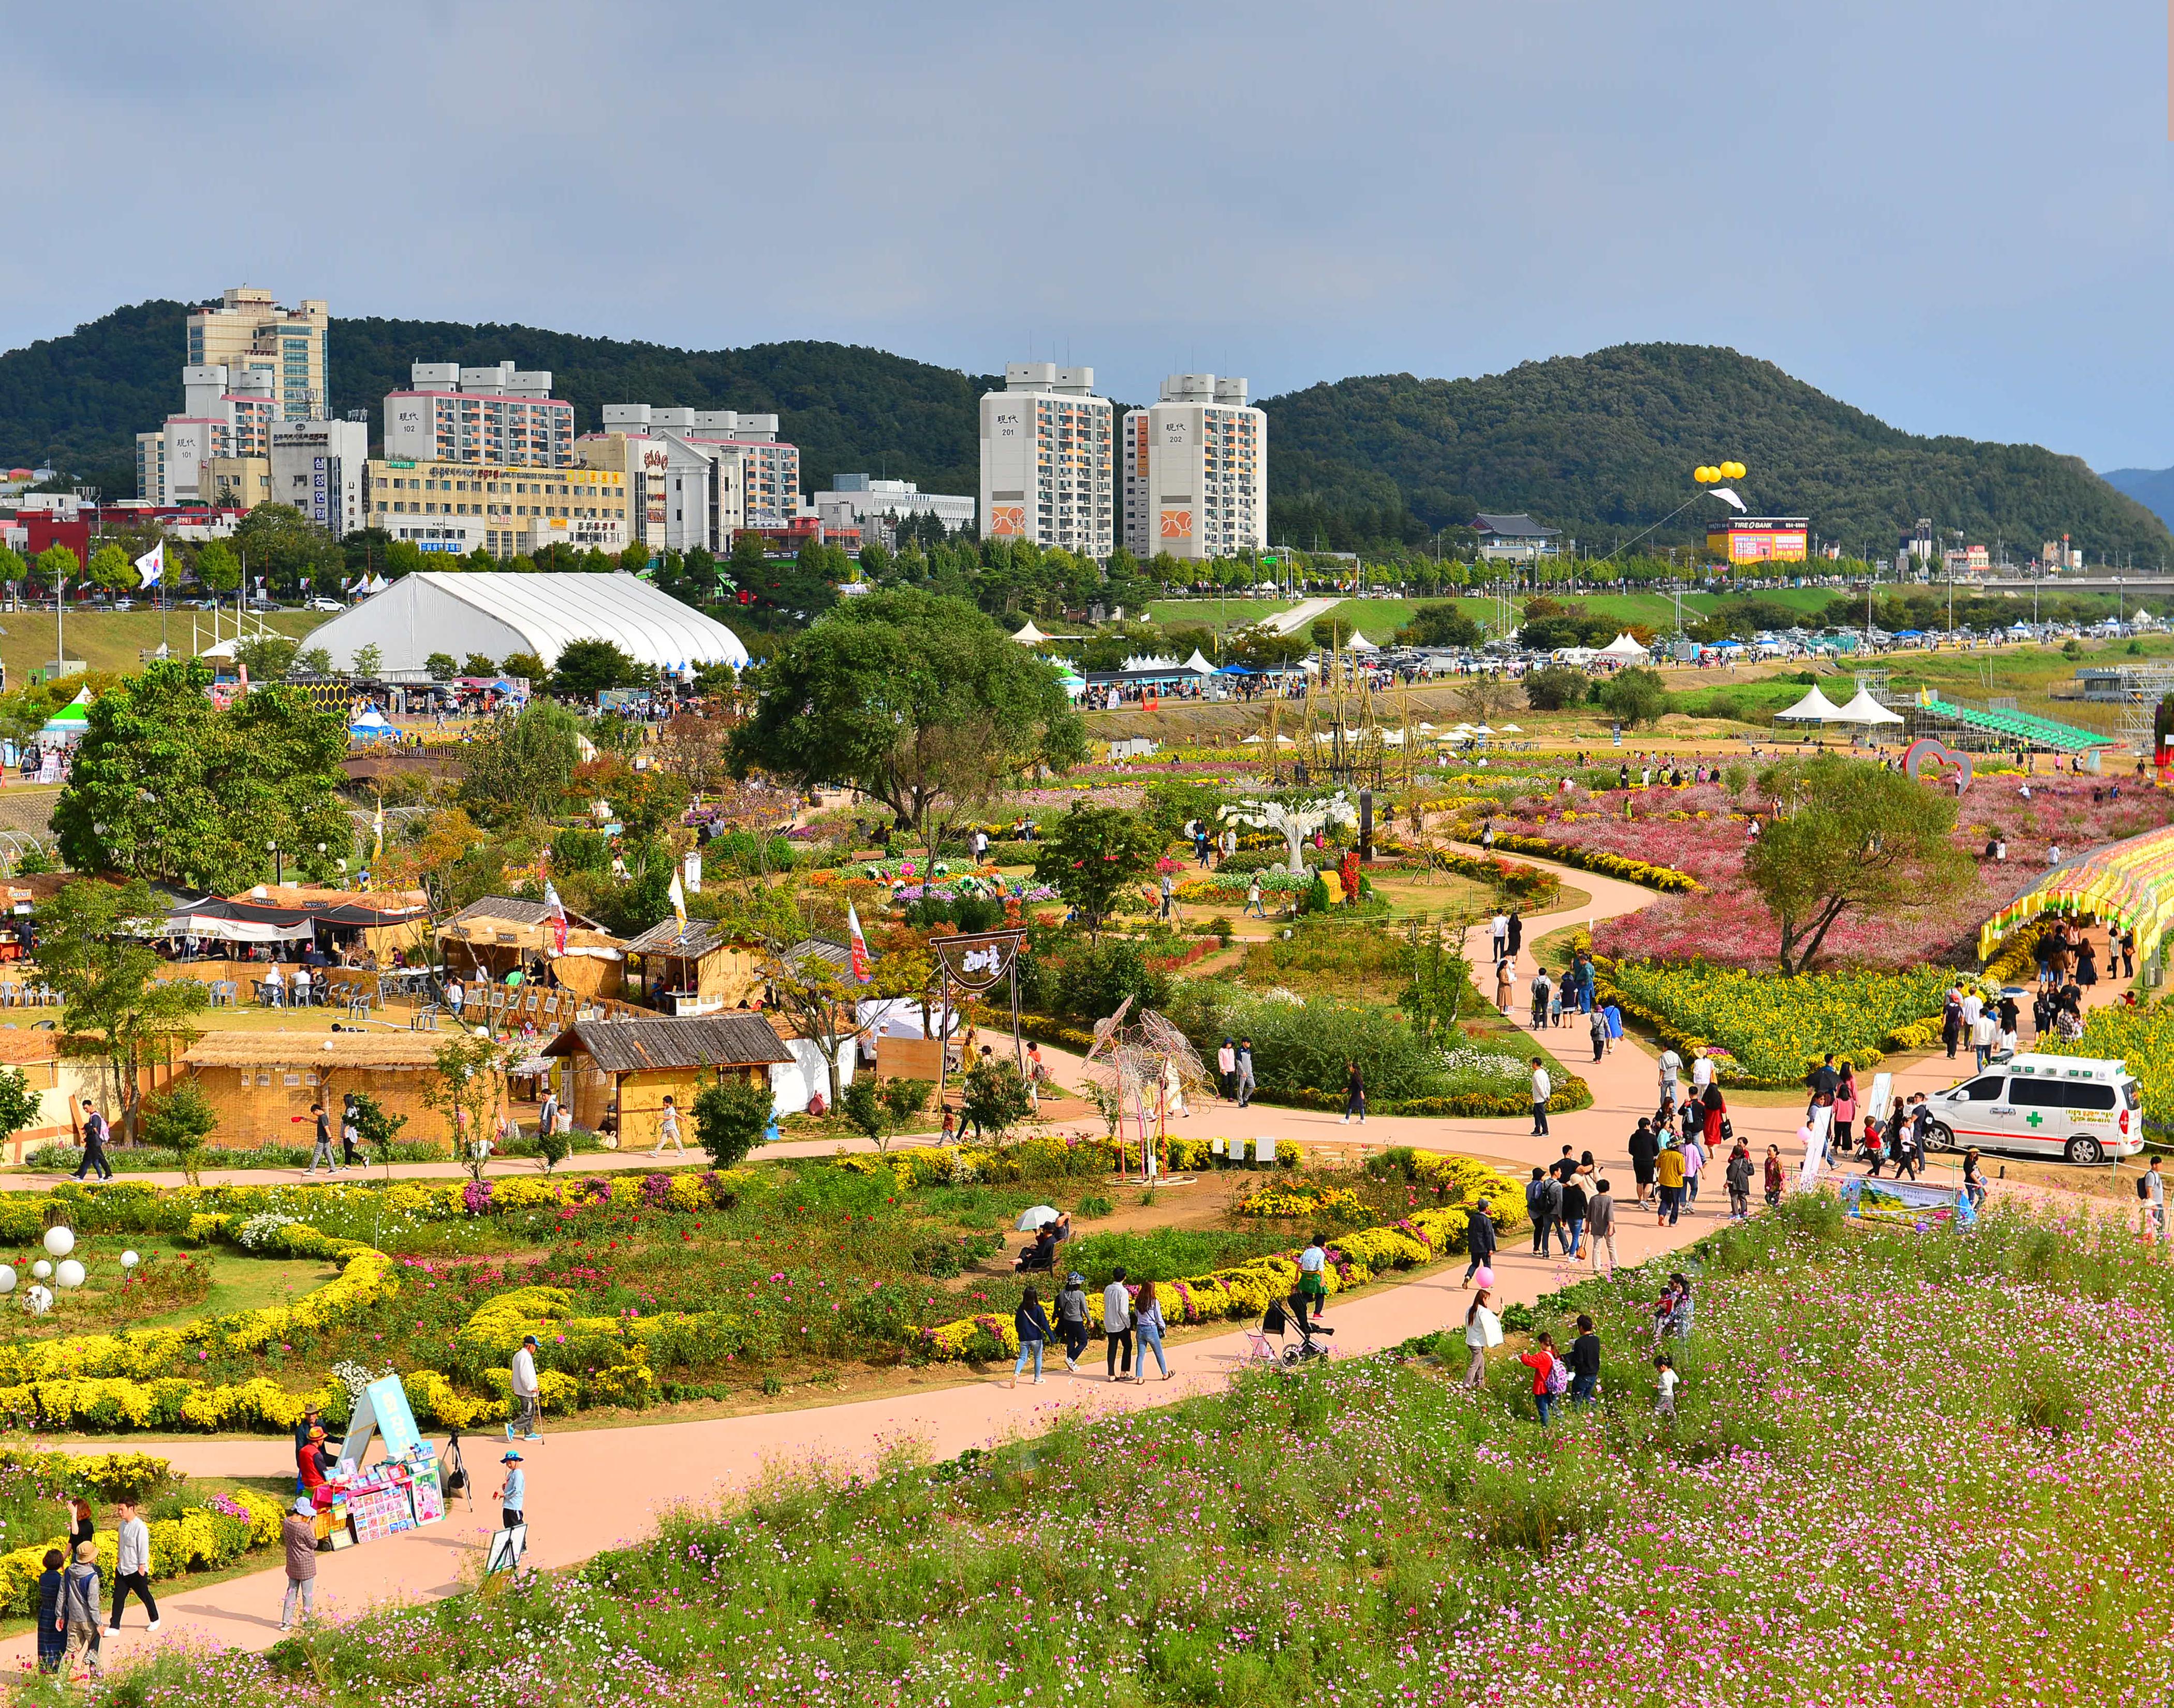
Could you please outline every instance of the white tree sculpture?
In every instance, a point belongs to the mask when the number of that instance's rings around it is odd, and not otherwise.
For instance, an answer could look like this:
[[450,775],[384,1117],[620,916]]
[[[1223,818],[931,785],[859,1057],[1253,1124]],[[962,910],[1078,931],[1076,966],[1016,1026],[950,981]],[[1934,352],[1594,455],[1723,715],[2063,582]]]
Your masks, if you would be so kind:
[[1285,838],[1288,853],[1287,870],[1295,876],[1304,874],[1303,845],[1306,839],[1332,824],[1355,829],[1359,821],[1356,809],[1342,789],[1330,794],[1243,801],[1220,808],[1219,815],[1225,822],[1277,831]]

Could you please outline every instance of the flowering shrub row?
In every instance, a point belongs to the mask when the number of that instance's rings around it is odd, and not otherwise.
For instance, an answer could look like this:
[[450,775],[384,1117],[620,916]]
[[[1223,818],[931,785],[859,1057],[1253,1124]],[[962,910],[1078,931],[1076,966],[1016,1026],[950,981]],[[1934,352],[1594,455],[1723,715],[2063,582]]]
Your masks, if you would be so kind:
[[[1469,1119],[1529,1116],[1533,1101],[1524,1091],[1492,1092],[1477,1089],[1401,1100],[1369,1099],[1368,1110],[1371,1114]],[[1555,1083],[1548,1105],[1550,1113],[1568,1112],[1590,1107],[1594,1100],[1589,1084],[1580,1076],[1565,1072],[1554,1076]],[[1340,1094],[1323,1093],[1303,1087],[1257,1097],[1263,1103],[1315,1110],[1341,1111],[1345,1100]]]
[[1601,959],[1596,960],[1600,992],[1685,1054],[1701,1047],[1715,1057],[1722,1083],[1749,1088],[1797,1086],[1828,1051],[1861,1070],[1874,1066],[1885,1048],[1924,1047],[1900,1029],[1937,1024],[1951,973],[1924,966],[1898,974],[1852,971],[1781,976],[1696,963],[1678,967]]
[[1598,848],[1586,847],[1541,836],[1512,834],[1497,835],[1496,846],[1555,860],[1560,862],[1666,892],[1695,891],[1703,887],[1687,873]]
[[[176,1518],[148,1521],[151,1578],[166,1579],[188,1571],[217,1570],[232,1564],[252,1549],[279,1541],[284,1507],[279,1499],[245,1488],[233,1494],[215,1496],[212,1505],[189,1508]],[[36,1613],[36,1583],[44,1569],[43,1555],[50,1547],[65,1547],[68,1538],[57,1537],[49,1542],[0,1554],[0,1608],[14,1615]],[[117,1537],[112,1530],[95,1533],[99,1565],[110,1593],[117,1571]]]

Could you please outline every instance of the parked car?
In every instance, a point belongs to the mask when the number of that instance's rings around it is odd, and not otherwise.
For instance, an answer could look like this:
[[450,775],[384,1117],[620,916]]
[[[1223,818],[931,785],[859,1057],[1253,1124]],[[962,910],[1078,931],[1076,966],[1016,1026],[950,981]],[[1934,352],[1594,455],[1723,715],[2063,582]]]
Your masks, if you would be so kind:
[[346,608],[341,602],[329,597],[320,597],[309,599],[306,608],[315,611],[338,613]]

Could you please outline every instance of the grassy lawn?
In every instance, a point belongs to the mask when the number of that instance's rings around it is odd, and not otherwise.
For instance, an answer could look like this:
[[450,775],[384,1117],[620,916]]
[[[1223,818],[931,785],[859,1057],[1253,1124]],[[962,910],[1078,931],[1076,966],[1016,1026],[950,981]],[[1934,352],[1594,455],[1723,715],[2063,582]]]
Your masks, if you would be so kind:
[[[190,1248],[170,1235],[149,1233],[79,1235],[72,1257],[85,1267],[85,1285],[76,1291],[57,1289],[51,1312],[41,1317],[10,1312],[5,1338],[19,1343],[78,1333],[170,1325],[203,1316],[288,1304],[337,1277],[338,1266],[315,1260],[260,1258],[228,1250]],[[32,1263],[45,1257],[42,1251],[29,1246],[0,1257],[17,1271],[19,1287],[30,1285]],[[119,1259],[132,1249],[143,1260],[132,1276],[123,1269]]]
[[[69,657],[81,658],[91,670],[132,673],[142,668],[143,657],[162,644],[161,613],[140,609],[128,612],[69,612],[65,618],[65,639]],[[11,686],[24,683],[30,669],[44,668],[55,657],[55,614],[51,611],[19,610],[0,613],[0,657]],[[163,638],[174,655],[187,656],[191,649],[192,629],[203,646],[212,643],[209,613],[176,610],[164,613]],[[279,612],[264,614],[262,621],[275,631],[300,638],[329,619],[330,613]],[[230,637],[234,625],[231,613],[222,617],[221,635]]]

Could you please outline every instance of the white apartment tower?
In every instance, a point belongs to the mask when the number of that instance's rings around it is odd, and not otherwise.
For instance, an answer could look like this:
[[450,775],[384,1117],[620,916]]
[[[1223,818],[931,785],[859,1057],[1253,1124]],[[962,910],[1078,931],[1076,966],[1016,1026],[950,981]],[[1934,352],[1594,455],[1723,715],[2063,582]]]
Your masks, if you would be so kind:
[[1113,551],[1113,407],[1109,400],[1093,394],[1093,369],[1043,363],[1009,363],[1004,392],[984,394],[980,404],[980,509],[990,538],[1020,538],[1102,560]]
[[413,363],[410,390],[388,393],[384,401],[384,451],[387,459],[484,463],[504,467],[564,468],[573,464],[574,412],[571,403],[549,397],[553,376],[549,370],[518,371],[510,359],[489,367],[464,367],[457,363]]
[[1247,404],[1247,379],[1189,373],[1166,377],[1155,405],[1128,412],[1123,428],[1123,495],[1127,548],[1143,560],[1163,551],[1184,562],[1233,557],[1267,545],[1265,413]]
[[235,382],[246,376],[260,376],[275,398],[281,419],[319,419],[328,413],[328,305],[324,300],[304,299],[295,310],[279,306],[269,290],[244,285],[224,291],[221,302],[191,309],[187,322],[187,363],[192,367],[223,366]]

